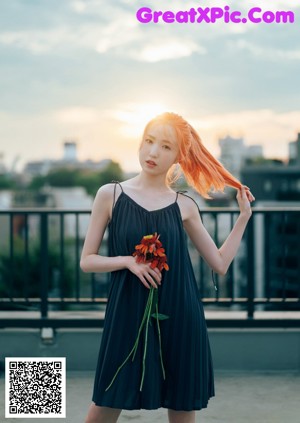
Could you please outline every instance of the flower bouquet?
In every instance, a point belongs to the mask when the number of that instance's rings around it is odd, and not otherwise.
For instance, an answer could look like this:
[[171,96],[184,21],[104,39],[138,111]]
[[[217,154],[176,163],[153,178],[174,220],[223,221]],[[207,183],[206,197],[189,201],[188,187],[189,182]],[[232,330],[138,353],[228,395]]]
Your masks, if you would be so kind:
[[[143,366],[142,377],[140,387],[140,391],[142,391],[145,371],[145,364],[147,349],[148,334],[149,324],[152,325],[150,317],[153,317],[156,321],[158,331],[160,354],[160,358],[163,376],[165,380],[165,372],[162,358],[161,339],[159,320],[164,320],[170,317],[158,312],[158,290],[151,285],[143,317],[139,328],[137,337],[132,349],[126,358],[117,370],[109,386],[104,390],[106,391],[110,388],[119,372],[132,355],[132,361],[134,360],[138,346],[139,341],[143,328],[145,331],[145,340],[143,356]],[[140,244],[136,246],[133,256],[137,257],[137,262],[151,263],[150,267],[154,269],[156,267],[161,271],[164,269],[169,270],[166,254],[161,242],[159,239],[160,235],[155,234],[147,235],[143,237]]]

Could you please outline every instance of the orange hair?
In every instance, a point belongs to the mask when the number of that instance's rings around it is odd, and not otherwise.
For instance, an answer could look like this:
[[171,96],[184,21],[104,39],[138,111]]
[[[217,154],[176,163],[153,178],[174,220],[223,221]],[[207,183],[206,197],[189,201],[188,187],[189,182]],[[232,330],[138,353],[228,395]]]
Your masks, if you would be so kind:
[[[224,191],[225,186],[230,186],[240,190],[242,186],[241,182],[237,179],[216,159],[212,155],[204,146],[196,130],[185,120],[180,116],[174,113],[166,112],[156,117],[149,121],[144,130],[143,140],[145,138],[145,134],[152,125],[157,124],[170,125],[175,131],[179,149],[178,161],[188,184],[195,188],[204,198],[211,198],[207,193],[212,189],[215,191]],[[175,182],[180,176],[181,172],[174,171],[174,164],[167,173],[167,180],[169,184]]]

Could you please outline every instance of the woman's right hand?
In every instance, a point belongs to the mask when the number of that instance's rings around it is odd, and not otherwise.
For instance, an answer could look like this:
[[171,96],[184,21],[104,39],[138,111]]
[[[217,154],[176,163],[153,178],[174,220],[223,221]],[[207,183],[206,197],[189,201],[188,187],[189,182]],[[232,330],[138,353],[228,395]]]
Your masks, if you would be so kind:
[[161,285],[161,280],[162,278],[161,271],[157,268],[152,269],[150,265],[152,264],[150,263],[137,263],[136,259],[137,258],[132,256],[128,256],[128,259],[127,268],[140,279],[144,286],[146,286],[149,290],[150,288],[149,282],[154,288],[157,288],[157,284]]

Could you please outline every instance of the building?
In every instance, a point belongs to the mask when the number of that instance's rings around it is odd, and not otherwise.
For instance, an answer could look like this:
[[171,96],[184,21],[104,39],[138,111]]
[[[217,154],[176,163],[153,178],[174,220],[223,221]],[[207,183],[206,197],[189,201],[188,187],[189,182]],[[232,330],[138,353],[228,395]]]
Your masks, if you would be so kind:
[[226,137],[219,139],[219,146],[221,151],[220,158],[221,163],[230,171],[233,175],[238,177],[244,159],[246,146],[245,147],[243,138],[234,138],[228,135]]
[[251,159],[262,158],[263,156],[263,149],[262,145],[251,145],[246,147],[245,158],[247,159]]
[[[277,163],[267,163],[263,165],[246,165],[241,170],[241,176],[243,183],[250,187],[256,199],[255,206],[261,209],[262,213],[256,213],[254,222],[255,240],[254,252],[255,256],[256,290],[263,298],[267,295],[274,297],[293,297],[298,296],[299,289],[298,270],[300,254],[300,236],[299,211],[287,211],[291,208],[300,207],[300,148],[298,151],[299,135],[298,133],[297,148],[293,143],[292,152],[293,156],[288,165]],[[267,220],[262,210],[267,207],[287,207],[286,213],[270,213]]]
[[245,146],[243,138],[234,138],[228,135],[228,136],[219,139],[219,144],[221,152],[220,159],[221,163],[235,176],[239,179],[241,168],[247,159],[254,159],[259,157],[263,157],[263,150],[261,145],[255,145]]
[[291,165],[295,164],[300,166],[300,133],[298,133],[297,138],[297,140],[289,143],[289,164]]
[[77,162],[77,147],[76,142],[72,141],[65,141],[64,144],[64,155],[63,160],[66,162]]
[[64,142],[63,158],[59,159],[46,159],[38,161],[32,161],[27,163],[24,168],[23,173],[23,178],[25,183],[29,183],[33,178],[40,175],[43,176],[48,174],[52,170],[61,168],[76,169],[83,169],[95,171],[100,171],[104,169],[107,165],[111,163],[112,159],[104,159],[97,162],[91,160],[79,161],[77,158],[77,143],[69,140]]
[[1,151],[0,153],[0,175],[4,175],[7,171],[6,167],[4,163],[4,155]]
[[250,165],[244,166],[241,170],[241,178],[244,184],[251,187],[257,201],[300,201],[300,166],[293,165],[293,166],[278,164],[273,164],[270,163],[262,165]]

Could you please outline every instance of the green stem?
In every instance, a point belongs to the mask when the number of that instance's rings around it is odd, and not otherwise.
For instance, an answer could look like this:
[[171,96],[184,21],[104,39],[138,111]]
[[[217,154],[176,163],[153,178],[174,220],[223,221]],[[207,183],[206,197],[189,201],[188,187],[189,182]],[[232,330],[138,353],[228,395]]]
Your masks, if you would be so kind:
[[137,338],[134,345],[134,353],[132,358],[132,362],[134,360],[137,349],[138,344],[141,332],[143,328],[144,324],[145,321],[149,311],[149,307],[151,311],[151,290],[153,289],[151,286],[150,291],[148,297],[147,303],[145,309],[145,310],[139,330]]
[[158,331],[159,339],[160,356],[161,363],[163,375],[164,381],[165,379],[165,372],[163,362],[162,356],[161,343],[161,336],[159,323],[158,314],[158,304],[156,304],[156,313],[157,319],[156,317]]
[[140,387],[140,391],[142,391],[142,387],[144,379],[145,369],[145,363],[147,348],[148,330],[149,325],[149,321],[151,313],[151,308],[152,304],[153,294],[154,289],[152,286],[151,289],[149,296],[151,296],[151,303],[149,308],[148,317],[147,315],[146,329],[145,342],[143,358],[143,367],[142,378]]
[[124,361],[119,367],[116,372],[110,384],[105,390],[106,391],[110,388],[114,381],[117,375],[121,369],[123,367],[130,357],[130,356],[133,352],[134,350],[134,346],[131,351],[128,355]]
[[151,304],[152,306],[151,298],[152,300],[151,289],[150,291],[143,318],[140,326],[139,329],[138,335],[134,345],[132,349],[121,365],[120,365],[115,374],[110,384],[105,390],[106,391],[110,388],[119,372],[129,359],[132,353],[134,353],[132,361],[133,361],[137,348],[138,343],[143,326],[146,318],[149,313],[149,308],[151,312]]

